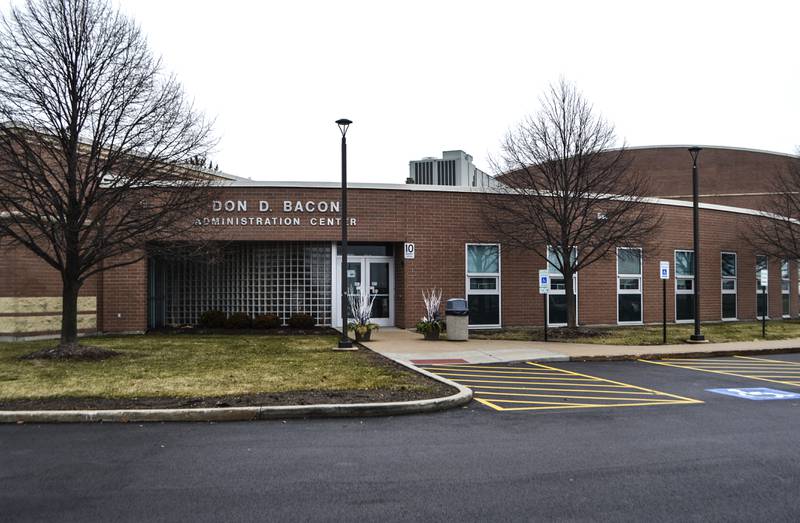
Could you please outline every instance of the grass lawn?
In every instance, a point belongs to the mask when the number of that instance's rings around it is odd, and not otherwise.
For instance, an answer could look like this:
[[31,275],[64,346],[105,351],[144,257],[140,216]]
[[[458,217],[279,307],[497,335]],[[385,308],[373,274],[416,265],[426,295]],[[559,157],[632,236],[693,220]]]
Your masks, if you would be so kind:
[[375,390],[406,393],[428,393],[436,384],[368,351],[332,352],[338,338],[329,335],[289,336],[225,335],[144,335],[81,339],[82,344],[104,347],[121,352],[120,356],[101,361],[81,362],[42,360],[18,360],[19,356],[54,345],[54,341],[0,343],[0,403],[18,400],[57,398],[137,398],[160,397],[183,398],[219,397],[265,393],[368,391]]
[[[586,329],[586,335],[581,335],[580,329],[576,336],[565,336],[562,329],[549,329],[550,340],[563,342],[623,345],[656,345],[662,342],[662,325],[649,325],[647,326],[602,327]],[[709,342],[729,342],[761,340],[761,322],[728,322],[702,324],[702,333]],[[522,340],[540,341],[544,339],[542,329],[509,328],[495,331],[486,330],[469,333],[472,339]],[[772,340],[800,337],[800,320],[781,320],[779,321],[767,321],[767,339]],[[684,343],[694,331],[694,324],[667,324],[667,343],[674,344]]]

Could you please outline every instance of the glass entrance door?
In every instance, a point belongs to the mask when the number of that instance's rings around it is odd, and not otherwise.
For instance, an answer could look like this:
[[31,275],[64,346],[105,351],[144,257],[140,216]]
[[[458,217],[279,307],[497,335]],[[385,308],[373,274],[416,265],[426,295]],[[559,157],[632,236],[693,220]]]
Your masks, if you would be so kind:
[[[348,298],[352,296],[370,296],[374,298],[372,308],[372,322],[382,326],[394,326],[394,296],[393,259],[389,257],[381,257],[365,256],[359,257],[349,256],[347,266],[347,292]],[[335,324],[337,326],[341,326],[341,315],[338,311],[340,294],[339,289],[341,278],[340,272],[341,262],[341,257],[337,257],[337,269],[335,300],[334,306],[337,310]]]
[[368,291],[374,299],[372,307],[372,316],[374,323],[383,322],[388,323],[390,319],[390,278],[389,267],[390,263],[387,261],[369,261],[368,264],[367,278],[369,285]]

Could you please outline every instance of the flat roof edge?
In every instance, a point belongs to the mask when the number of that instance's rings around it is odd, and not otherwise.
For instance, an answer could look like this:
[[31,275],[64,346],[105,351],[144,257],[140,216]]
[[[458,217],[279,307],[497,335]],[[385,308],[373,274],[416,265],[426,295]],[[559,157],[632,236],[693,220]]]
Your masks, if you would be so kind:
[[[485,193],[491,191],[484,187],[447,186],[435,185],[407,184],[373,183],[348,183],[348,189],[401,191],[414,192],[465,193]],[[309,189],[340,189],[342,185],[338,182],[304,182],[282,181],[242,181],[238,180],[230,183],[221,184],[225,187],[234,188],[286,188]],[[701,202],[698,206],[702,209],[745,215],[777,217],[766,211],[746,208]],[[654,197],[644,197],[643,201],[650,204],[689,208],[694,205],[691,201]]]

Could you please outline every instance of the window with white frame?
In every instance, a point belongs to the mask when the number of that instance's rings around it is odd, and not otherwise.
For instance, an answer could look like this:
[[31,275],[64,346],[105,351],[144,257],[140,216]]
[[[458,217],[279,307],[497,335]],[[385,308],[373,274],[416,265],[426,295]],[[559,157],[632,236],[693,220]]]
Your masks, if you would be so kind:
[[782,317],[786,318],[790,317],[790,267],[788,258],[781,261],[781,286],[782,308]]
[[499,327],[501,323],[500,314],[500,244],[466,244],[466,288],[469,311],[469,325],[476,327]]
[[756,255],[756,267],[755,274],[756,278],[757,310],[756,314],[758,319],[765,317],[769,317],[768,302],[768,288],[761,286],[761,276],[762,272],[766,272],[768,275],[768,261],[766,256],[762,255]]
[[694,319],[694,254],[692,250],[675,250],[675,322],[690,321]]
[[723,320],[732,320],[737,318],[737,257],[736,253],[730,252],[721,252],[721,311]]
[[617,248],[617,319],[619,324],[642,323],[642,248]]
[[[557,251],[550,246],[547,246],[547,258],[548,262],[547,267],[551,282],[550,292],[548,295],[548,305],[547,309],[548,325],[553,326],[563,326],[568,324],[566,291],[565,286],[565,280],[562,273],[556,268],[561,266]],[[573,290],[575,298],[576,308],[576,323],[577,321],[577,310],[578,296],[577,273],[573,277]],[[577,248],[573,247],[571,253],[570,263],[574,264],[577,256]]]

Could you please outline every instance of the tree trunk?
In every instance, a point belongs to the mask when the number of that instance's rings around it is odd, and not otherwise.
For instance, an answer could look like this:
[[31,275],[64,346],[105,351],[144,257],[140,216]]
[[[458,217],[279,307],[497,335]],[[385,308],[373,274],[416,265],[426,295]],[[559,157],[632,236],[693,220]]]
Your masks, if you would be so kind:
[[564,273],[565,294],[567,311],[567,324],[568,328],[572,329],[576,328],[577,324],[576,319],[577,313],[575,305],[576,302],[573,281],[573,274],[568,274]]
[[63,282],[62,295],[62,319],[60,343],[62,346],[73,345],[77,343],[77,335],[78,328],[77,324],[78,310],[78,295],[81,285],[78,278],[71,277],[64,275],[62,278]]

